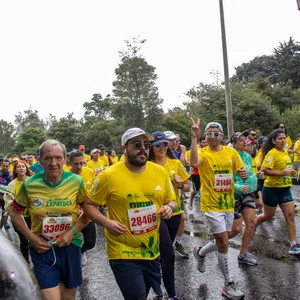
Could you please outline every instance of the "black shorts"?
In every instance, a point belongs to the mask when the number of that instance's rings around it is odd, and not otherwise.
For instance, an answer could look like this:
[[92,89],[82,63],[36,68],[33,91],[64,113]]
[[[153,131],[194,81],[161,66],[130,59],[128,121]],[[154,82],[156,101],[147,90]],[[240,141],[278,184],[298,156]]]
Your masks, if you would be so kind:
[[196,192],[198,192],[200,188],[200,175],[198,174],[192,174],[191,177],[193,185],[193,190]]
[[255,197],[254,193],[252,193],[239,196],[235,195],[235,204],[234,219],[238,219],[242,216],[242,212],[245,208],[256,209],[255,201]]

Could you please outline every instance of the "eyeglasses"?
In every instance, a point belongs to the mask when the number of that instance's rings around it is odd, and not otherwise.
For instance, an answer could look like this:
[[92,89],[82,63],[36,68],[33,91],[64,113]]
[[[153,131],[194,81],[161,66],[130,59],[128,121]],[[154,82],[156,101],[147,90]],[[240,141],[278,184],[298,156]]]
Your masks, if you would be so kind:
[[207,132],[205,133],[207,137],[218,137],[222,134],[219,132]]
[[153,146],[157,147],[155,148],[168,147],[168,142],[161,142],[159,143]]
[[142,147],[143,145],[145,149],[149,149],[151,147],[151,143],[147,141],[145,142],[137,141],[131,144],[137,149],[141,149]]

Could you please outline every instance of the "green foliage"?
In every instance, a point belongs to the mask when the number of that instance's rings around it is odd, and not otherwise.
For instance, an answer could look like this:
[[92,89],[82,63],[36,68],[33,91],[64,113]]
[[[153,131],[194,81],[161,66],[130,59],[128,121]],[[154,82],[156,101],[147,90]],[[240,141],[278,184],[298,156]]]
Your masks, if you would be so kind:
[[14,147],[12,152],[16,154],[26,155],[28,153],[36,153],[38,149],[41,144],[45,139],[45,135],[43,131],[39,128],[28,128],[22,132],[18,135],[17,141]]
[[156,131],[158,131],[158,129],[162,131],[168,131],[179,132],[180,134],[180,142],[185,145],[189,147],[191,142],[190,133],[190,129],[191,123],[188,112],[186,109],[182,109],[178,107],[176,107],[171,110],[169,110],[167,114],[164,115],[162,122],[162,128],[157,128]]
[[37,128],[44,132],[46,123],[41,119],[40,118],[37,110],[33,110],[30,106],[30,108],[26,110],[24,110],[24,116],[20,111],[15,117],[16,130],[17,134],[18,134],[28,129],[29,128]]
[[153,124],[157,124],[161,120],[163,113],[161,106],[162,100],[159,96],[157,87],[154,85],[157,78],[155,72],[155,68],[147,63],[145,59],[137,55],[141,47],[145,40],[139,40],[134,39],[132,44],[126,40],[127,50],[120,52],[121,62],[115,72],[117,77],[113,84],[114,102],[114,106],[112,114],[114,118],[124,124],[125,127],[139,127],[149,130],[153,129]]
[[13,146],[15,142],[14,135],[14,130],[15,130],[14,126],[10,123],[6,122],[6,121],[1,119],[0,122],[0,153],[3,155],[9,153]]
[[51,138],[56,139],[65,144],[66,147],[68,151],[70,151],[74,148],[76,148],[81,144],[82,144],[83,139],[83,135],[82,126],[80,122],[81,121],[79,121],[73,117],[73,113],[68,113],[66,117],[60,118],[58,121],[56,120],[53,121],[47,133],[47,138]]
[[[83,105],[85,111],[84,115],[86,119],[95,120],[96,117],[102,120],[109,120],[111,116],[112,102],[111,96],[109,95],[108,95],[103,99],[101,94],[94,94],[90,102],[85,102]],[[95,117],[95,118],[91,118],[91,116]]]

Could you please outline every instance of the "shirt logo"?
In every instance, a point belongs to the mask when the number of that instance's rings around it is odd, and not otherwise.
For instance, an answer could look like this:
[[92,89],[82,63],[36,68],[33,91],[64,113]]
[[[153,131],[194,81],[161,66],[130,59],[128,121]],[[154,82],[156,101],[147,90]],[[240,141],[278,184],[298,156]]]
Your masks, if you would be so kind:
[[157,185],[155,189],[156,191],[161,190],[163,189],[159,186],[161,185]]
[[43,207],[44,202],[43,199],[39,198],[35,198],[33,202],[34,207],[39,208]]

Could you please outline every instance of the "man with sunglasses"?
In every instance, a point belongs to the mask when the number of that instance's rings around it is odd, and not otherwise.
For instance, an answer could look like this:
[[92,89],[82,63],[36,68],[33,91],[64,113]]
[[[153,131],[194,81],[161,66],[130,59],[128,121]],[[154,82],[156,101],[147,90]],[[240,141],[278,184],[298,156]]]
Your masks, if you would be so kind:
[[[118,285],[125,299],[135,299],[146,300],[151,286],[154,291],[159,293],[161,280],[159,257],[159,233],[160,219],[170,219],[176,208],[175,195],[169,176],[165,169],[158,165],[148,161],[150,147],[153,136],[138,128],[130,128],[122,135],[121,142],[124,155],[124,160],[106,169],[97,176],[88,195],[90,200],[86,201],[83,208],[89,217],[96,223],[104,226],[107,245],[108,259]],[[108,212],[108,219],[99,212],[98,206],[106,204]]]
[[219,265],[225,280],[225,284],[221,293],[231,299],[240,299],[244,297],[244,293],[238,290],[236,287],[229,269],[228,252],[228,234],[231,230],[234,217],[234,193],[233,170],[243,179],[247,179],[248,173],[243,162],[235,149],[220,144],[224,137],[222,125],[215,122],[208,123],[205,128],[205,133],[208,145],[203,151],[197,152],[197,141],[200,136],[200,119],[196,124],[191,117],[192,122],[191,135],[192,133],[191,154],[191,166],[199,168],[199,172],[201,179],[201,209],[205,214],[206,218],[216,242],[215,245],[212,241],[203,247],[194,247],[194,253],[197,263],[197,267],[200,272],[205,272],[205,257],[209,252],[217,251]]

